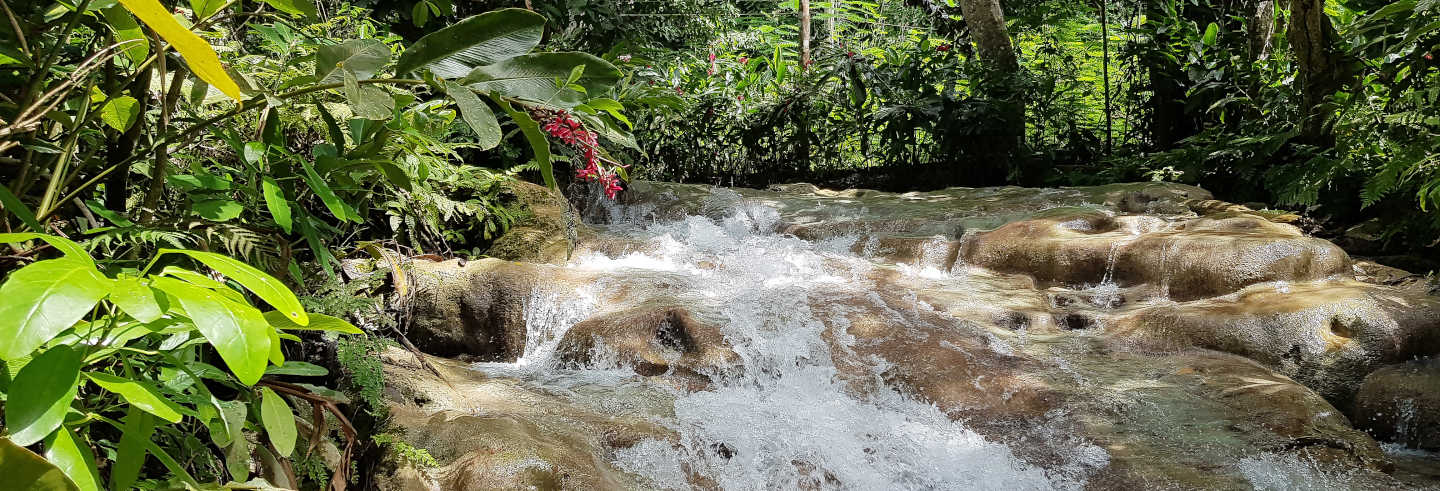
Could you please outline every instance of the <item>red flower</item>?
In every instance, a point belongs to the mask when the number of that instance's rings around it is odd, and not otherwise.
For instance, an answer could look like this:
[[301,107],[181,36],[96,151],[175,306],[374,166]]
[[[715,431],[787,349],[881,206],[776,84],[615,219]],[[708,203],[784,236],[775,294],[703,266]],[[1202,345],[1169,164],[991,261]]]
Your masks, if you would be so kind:
[[576,169],[576,178],[585,182],[596,182],[601,184],[604,193],[611,199],[615,199],[619,191],[623,189],[618,176],[614,171],[607,170],[601,167],[597,136],[595,132],[586,130],[581,122],[560,110],[551,111],[542,109],[533,111],[533,118],[543,123],[542,129],[551,136],[576,149],[582,158],[583,165]]
[[1433,53],[1425,53],[1424,58],[1428,61],[1433,61],[1434,57]]
[[937,45],[936,50],[942,52],[947,52],[951,49],[951,45],[949,44],[942,44],[938,46]]
[[743,65],[747,63],[748,61],[748,57],[744,56],[740,56],[737,61],[738,61],[738,63]]
[[738,95],[737,98],[738,101],[743,101],[745,100],[745,96],[743,95]]
[[708,56],[708,60],[713,62],[714,61],[716,60],[716,56],[714,53],[710,53]]

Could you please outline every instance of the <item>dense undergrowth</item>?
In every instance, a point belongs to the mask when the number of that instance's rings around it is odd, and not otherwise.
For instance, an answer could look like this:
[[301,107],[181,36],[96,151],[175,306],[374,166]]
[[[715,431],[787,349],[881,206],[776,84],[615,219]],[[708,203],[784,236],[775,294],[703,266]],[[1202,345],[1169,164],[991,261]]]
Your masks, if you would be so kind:
[[1440,226],[1440,1],[1099,1],[894,0],[890,1],[661,0],[640,2],[304,0],[0,0],[0,241],[9,245],[0,259],[1,396],[5,402],[0,467],[23,482],[64,489],[279,486],[313,489],[364,486],[375,456],[386,451],[423,466],[430,455],[384,432],[383,376],[377,356],[403,340],[408,256],[478,256],[526,212],[515,205],[515,181],[614,195],[633,177],[758,187],[801,179],[829,186],[910,190],[959,185],[1073,185],[1151,179],[1200,184],[1226,199],[1304,210],[1334,236],[1349,235],[1364,254],[1433,253]]

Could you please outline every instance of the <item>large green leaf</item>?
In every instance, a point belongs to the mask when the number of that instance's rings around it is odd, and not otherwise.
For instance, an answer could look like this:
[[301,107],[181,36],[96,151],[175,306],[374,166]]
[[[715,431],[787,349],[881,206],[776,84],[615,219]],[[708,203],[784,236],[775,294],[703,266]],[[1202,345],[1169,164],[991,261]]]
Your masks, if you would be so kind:
[[[598,97],[606,93],[621,77],[619,70],[607,61],[589,54],[574,52],[558,52],[554,53],[537,53],[511,58],[492,65],[477,67],[462,80],[463,84],[478,90],[491,92],[503,96],[522,98],[563,107],[573,107],[583,102],[587,95]],[[584,70],[573,83],[584,88],[585,93],[560,85],[570,78],[573,71],[583,64]]]
[[380,88],[368,85],[364,86],[359,85],[357,76],[349,70],[340,70],[344,83],[344,93],[351,106],[354,113],[357,117],[373,120],[387,120],[393,115],[394,101],[392,97]]
[[37,491],[78,491],[77,487],[65,475],[63,471],[40,456],[12,442],[6,438],[0,437],[0,475],[4,476],[5,483],[15,489]]
[[310,313],[310,322],[303,326],[291,322],[282,312],[272,311],[264,313],[264,317],[274,328],[288,330],[312,330],[331,331],[350,334],[359,334],[363,332],[352,324],[336,317],[315,313]]
[[301,15],[312,18],[317,17],[317,10],[313,0],[263,0],[268,4],[275,8],[284,12],[299,16]]
[[478,98],[472,90],[447,79],[445,83],[446,91],[457,104],[462,117],[477,135],[477,142],[483,150],[488,150],[498,146],[502,138],[502,134],[498,121],[488,105]]
[[542,40],[545,20],[543,16],[527,10],[512,8],[488,12],[468,18],[420,38],[400,56],[396,69],[397,74],[412,72],[427,66],[437,77],[448,79],[462,78],[477,66],[492,64],[530,52]]
[[519,127],[531,146],[535,161],[540,170],[546,186],[553,190],[558,188],[553,172],[553,166],[551,160],[551,152],[548,139],[541,130],[538,124],[529,114],[522,110],[515,110],[509,102],[493,94],[492,97]]
[[149,323],[159,319],[164,314],[153,289],[137,278],[126,277],[115,280],[111,288],[110,301],[133,318],[142,323]]
[[69,428],[62,427],[45,439],[45,457],[65,473],[78,489],[82,491],[97,491],[101,490],[100,482],[93,453],[89,445]]
[[271,342],[267,331],[272,329],[261,313],[253,307],[231,301],[210,290],[168,277],[154,278],[154,286],[175,297],[197,328],[217,351],[230,369],[243,384],[252,385],[262,376],[268,362]]
[[190,5],[196,18],[203,19],[208,17],[216,12],[225,4],[225,0],[189,0]]
[[221,254],[191,250],[161,249],[158,254],[176,253],[186,255],[202,263],[223,275],[239,283],[266,302],[283,313],[295,323],[303,325],[308,324],[308,317],[295,294],[279,280],[243,262]]
[[116,449],[116,460],[110,472],[110,488],[114,490],[130,489],[130,485],[137,479],[146,459],[147,453],[146,447],[154,431],[154,416],[131,405],[127,412],[121,437]]
[[76,396],[83,354],[65,345],[60,345],[51,348],[33,359],[22,368],[12,381],[5,409],[5,423],[11,440],[20,445],[27,446],[42,440],[60,427],[66,412]]
[[68,257],[37,262],[13,272],[0,290],[0,337],[0,359],[11,360],[29,355],[37,348],[63,330],[82,320],[109,291],[112,282],[100,274],[93,264]]
[[133,406],[173,423],[178,423],[182,417],[179,406],[175,403],[159,393],[158,389],[147,383],[100,372],[86,372],[85,376],[98,385],[108,391],[117,394]]
[[100,110],[101,120],[109,126],[120,132],[125,132],[136,122],[140,114],[138,101],[134,97],[128,96],[120,96],[109,100]]
[[236,201],[228,199],[207,199],[205,200],[197,201],[193,203],[193,208],[196,213],[207,220],[218,222],[225,222],[239,217],[244,210],[244,205]]
[[278,394],[268,387],[262,387],[261,414],[261,419],[267,435],[272,444],[282,457],[289,457],[293,452],[297,436],[295,419],[287,402]]
[[93,265],[93,260],[88,252],[78,244],[66,238],[47,234],[33,233],[0,233],[0,243],[17,243],[37,239],[44,241],[65,254],[67,258],[74,259]]
[[106,22],[114,32],[115,42],[124,44],[124,50],[126,57],[136,64],[143,62],[149,55],[149,44],[146,39],[143,31],[139,24],[133,16],[123,8],[117,5],[100,10]]
[[282,366],[274,366],[267,368],[266,375],[275,375],[298,376],[308,377],[328,375],[328,370],[321,366],[305,362],[293,361],[286,361]]
[[290,205],[278,183],[274,178],[263,176],[262,181],[262,193],[268,210],[275,221],[287,234],[291,233],[293,224],[292,219],[292,211]]
[[340,198],[333,191],[308,162],[301,161],[305,175],[305,179],[307,183],[336,218],[357,223],[362,221],[357,212],[351,205]]
[[343,82],[343,70],[349,70],[354,73],[357,79],[369,79],[390,61],[391,53],[389,47],[379,40],[371,39],[356,39],[340,44],[319,47],[316,52],[315,77],[317,83],[326,84]]

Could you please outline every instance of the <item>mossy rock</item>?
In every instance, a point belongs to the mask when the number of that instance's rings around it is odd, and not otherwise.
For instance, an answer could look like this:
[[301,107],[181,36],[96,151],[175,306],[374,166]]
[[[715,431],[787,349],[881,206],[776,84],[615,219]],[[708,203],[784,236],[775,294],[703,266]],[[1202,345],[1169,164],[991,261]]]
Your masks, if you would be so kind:
[[557,263],[566,261],[572,248],[570,238],[579,233],[578,228],[583,226],[571,212],[568,203],[560,192],[527,182],[515,181],[506,185],[501,195],[508,208],[518,216],[508,231],[496,240],[486,252],[487,256],[514,261],[548,263]]

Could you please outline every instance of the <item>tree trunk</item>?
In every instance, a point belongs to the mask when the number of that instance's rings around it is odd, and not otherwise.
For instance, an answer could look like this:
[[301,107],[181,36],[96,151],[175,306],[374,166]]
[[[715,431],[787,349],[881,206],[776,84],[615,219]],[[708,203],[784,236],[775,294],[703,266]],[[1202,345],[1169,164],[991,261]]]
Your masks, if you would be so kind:
[[1003,10],[998,0],[960,0],[960,7],[985,72],[979,89],[998,109],[1002,131],[994,137],[994,146],[978,157],[993,163],[971,174],[976,184],[1001,184],[1008,180],[1010,169],[1018,166],[1026,123],[1024,94],[1018,89],[1019,85],[1013,80],[1020,72],[1018,59],[1006,27]]
[[1338,35],[1324,11],[1325,0],[1291,0],[1290,23],[1287,36],[1296,58],[1304,113],[1301,126],[1303,142],[1328,147],[1334,143],[1328,119],[1334,108],[1329,104],[1329,98],[1350,81],[1353,76],[1353,71],[1337,47]]
[[811,63],[810,43],[811,31],[811,19],[810,4],[809,0],[799,0],[800,16],[799,35],[800,39],[801,61],[801,66],[802,70],[808,68]]
[[1263,60],[1268,58],[1272,46],[1276,23],[1275,14],[1275,0],[1257,0],[1254,6],[1249,23],[1250,52],[1252,60]]

